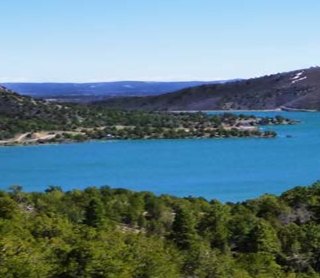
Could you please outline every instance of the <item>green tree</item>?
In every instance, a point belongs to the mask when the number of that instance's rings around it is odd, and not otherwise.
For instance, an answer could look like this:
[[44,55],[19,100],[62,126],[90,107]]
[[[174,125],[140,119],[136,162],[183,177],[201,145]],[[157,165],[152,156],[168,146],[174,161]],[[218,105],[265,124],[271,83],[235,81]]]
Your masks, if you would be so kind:
[[262,219],[260,219],[256,224],[256,225],[253,229],[250,235],[251,247],[251,251],[254,252],[264,252],[272,254],[276,254],[280,252],[281,248],[279,239],[278,239],[276,231],[270,223]]
[[0,197],[0,218],[9,219],[13,218],[13,217],[19,213],[19,209],[17,203],[8,196],[2,196],[4,197]]
[[259,278],[274,278],[283,277],[281,274],[281,266],[276,263],[274,255],[263,252],[257,252],[259,253],[241,254],[238,259],[238,262],[241,268],[247,270],[247,272],[252,276],[250,277]]
[[195,219],[191,212],[186,208],[184,206],[180,206],[176,208],[175,213],[175,217],[172,226],[172,231],[170,237],[177,246],[179,248],[183,250],[187,250],[191,248],[192,244],[196,241],[197,237],[197,235],[195,227],[196,224]]
[[230,211],[229,207],[220,203],[221,202],[214,201],[211,206],[208,212],[204,215],[199,227],[202,233],[210,242],[211,247],[220,249],[222,251],[226,251],[228,248],[228,241],[230,236],[230,232],[228,228],[228,224],[230,220]]
[[88,205],[85,209],[85,216],[84,223],[89,226],[94,227],[98,227],[103,224],[104,220],[104,208],[102,203],[101,200],[97,199],[98,198],[95,198],[91,199]]

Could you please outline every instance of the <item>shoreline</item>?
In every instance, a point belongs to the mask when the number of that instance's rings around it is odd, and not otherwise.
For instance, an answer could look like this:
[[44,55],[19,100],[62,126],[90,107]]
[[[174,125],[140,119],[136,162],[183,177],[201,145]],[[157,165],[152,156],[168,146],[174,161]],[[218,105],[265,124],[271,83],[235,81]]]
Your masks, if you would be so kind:
[[270,137],[266,136],[254,136],[242,137],[238,136],[228,137],[224,137],[220,136],[222,137],[198,137],[190,138],[192,137],[184,138],[141,138],[135,139],[131,138],[125,139],[90,139],[82,141],[67,141],[69,140],[58,142],[44,142],[38,143],[40,142],[24,143],[18,143],[8,144],[4,143],[4,144],[0,142],[0,148],[15,147],[41,146],[55,145],[76,144],[86,143],[99,142],[113,142],[136,141],[151,141],[156,140],[160,141],[175,140],[175,141],[182,140],[214,140],[237,139],[275,139],[277,136]]
[[200,112],[207,113],[211,112],[226,113],[239,113],[243,112],[247,113],[254,112],[298,112],[315,113],[320,112],[319,110],[305,109],[298,109],[286,107],[281,107],[283,108],[271,109],[258,109],[250,110],[246,109],[242,110],[233,110],[235,109],[227,110],[177,110],[167,111],[165,112],[180,113],[196,113]]
[[201,112],[205,113],[212,112],[229,113],[240,112],[281,112],[285,110],[277,109],[267,109],[265,110],[176,110],[168,111],[166,112],[181,113],[194,113]]

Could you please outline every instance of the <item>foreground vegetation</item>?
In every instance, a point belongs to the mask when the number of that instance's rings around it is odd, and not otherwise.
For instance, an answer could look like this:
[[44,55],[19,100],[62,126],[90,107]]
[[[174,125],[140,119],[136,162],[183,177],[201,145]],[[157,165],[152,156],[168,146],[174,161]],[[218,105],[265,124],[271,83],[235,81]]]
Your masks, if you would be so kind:
[[240,203],[230,203],[224,204],[214,200],[209,202],[202,198],[177,198],[165,195],[158,197],[148,192],[138,193],[122,189],[112,189],[108,187],[94,188],[64,192],[58,187],[51,187],[42,193],[25,193],[19,186],[12,187],[10,191],[0,193],[0,277],[172,277],[320,277],[320,222],[319,218],[320,202],[320,182],[308,187],[298,187],[286,192],[279,197],[267,195]]
[[166,139],[189,138],[213,138],[236,137],[275,137],[276,133],[272,131],[262,131],[259,126],[266,125],[291,124],[295,122],[280,116],[272,118],[230,114],[210,115],[203,113],[178,113],[110,110],[100,106],[51,103],[19,95],[0,87],[0,145],[53,143],[105,139]]

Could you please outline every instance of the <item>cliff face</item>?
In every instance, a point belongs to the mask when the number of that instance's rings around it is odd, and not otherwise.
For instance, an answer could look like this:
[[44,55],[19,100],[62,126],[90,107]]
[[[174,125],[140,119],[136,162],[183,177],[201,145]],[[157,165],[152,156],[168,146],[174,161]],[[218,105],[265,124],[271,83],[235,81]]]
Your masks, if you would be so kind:
[[97,104],[113,108],[135,109],[158,110],[228,110],[232,109],[239,110],[269,109],[286,108],[320,110],[320,67],[312,68],[277,74],[250,79],[220,84],[205,85],[182,90],[158,96],[146,97],[116,98],[105,101]]

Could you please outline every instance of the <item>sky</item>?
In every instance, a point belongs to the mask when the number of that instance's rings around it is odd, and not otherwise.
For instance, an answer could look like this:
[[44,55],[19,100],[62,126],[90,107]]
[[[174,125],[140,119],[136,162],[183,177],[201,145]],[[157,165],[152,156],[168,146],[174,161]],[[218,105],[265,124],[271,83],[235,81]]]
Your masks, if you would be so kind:
[[168,81],[191,80],[216,80],[251,77],[320,65],[320,0],[148,0],[0,0],[0,82],[90,82],[124,80]]

